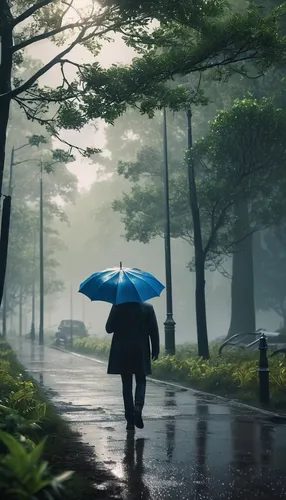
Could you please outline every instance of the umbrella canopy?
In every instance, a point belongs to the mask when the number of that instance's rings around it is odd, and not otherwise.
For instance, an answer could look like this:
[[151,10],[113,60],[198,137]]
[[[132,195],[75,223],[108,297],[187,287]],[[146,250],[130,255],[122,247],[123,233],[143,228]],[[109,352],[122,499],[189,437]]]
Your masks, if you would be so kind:
[[92,301],[101,301],[108,302],[114,305],[129,302],[143,302],[154,297],[159,296],[165,287],[151,274],[134,268],[123,268],[121,264],[120,267],[107,269],[92,275],[80,285],[79,292],[87,296]]

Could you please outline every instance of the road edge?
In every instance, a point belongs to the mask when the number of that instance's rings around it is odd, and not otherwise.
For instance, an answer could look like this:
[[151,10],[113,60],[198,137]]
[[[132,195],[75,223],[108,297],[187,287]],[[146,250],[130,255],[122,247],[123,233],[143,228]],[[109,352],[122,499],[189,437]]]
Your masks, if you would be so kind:
[[[249,405],[234,399],[229,399],[225,397],[202,391],[198,390],[182,385],[169,381],[162,380],[151,377],[147,377],[147,380],[158,385],[168,386],[193,393],[195,395],[201,395],[212,399],[216,399],[228,404],[234,407],[239,408],[244,408],[256,412],[263,414],[266,416],[274,418],[280,420],[286,420],[286,414],[282,413],[277,413],[273,411],[264,409],[256,406]],[[61,352],[72,354],[72,355],[98,363],[107,365],[107,361],[104,361],[97,358],[88,356],[68,350],[64,349],[54,346],[45,346],[51,349],[57,350]]]

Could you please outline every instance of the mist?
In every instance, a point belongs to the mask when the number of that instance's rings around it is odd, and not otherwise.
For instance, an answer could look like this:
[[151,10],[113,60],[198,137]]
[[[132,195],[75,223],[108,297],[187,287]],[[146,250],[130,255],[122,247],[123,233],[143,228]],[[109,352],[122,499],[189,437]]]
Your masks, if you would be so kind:
[[[100,120],[83,128],[81,132],[63,131],[62,138],[83,147],[89,145],[100,148],[103,152],[87,160],[76,153],[74,161],[45,176],[49,183],[56,182],[59,190],[52,194],[44,209],[47,213],[51,199],[61,214],[52,214],[47,223],[50,232],[56,232],[58,241],[56,245],[46,235],[45,244],[45,257],[52,253],[55,278],[63,284],[52,293],[46,293],[45,304],[45,329],[55,330],[61,320],[72,318],[84,321],[92,335],[105,336],[105,323],[111,305],[103,303],[92,303],[78,292],[79,285],[91,274],[106,268],[117,266],[121,260],[125,267],[137,267],[154,274],[165,284],[164,239],[158,235],[145,244],[135,241],[127,241],[122,216],[111,208],[115,199],[120,199],[124,192],[130,191],[131,183],[117,173],[118,163],[122,161],[134,161],[141,148],[150,145],[151,138],[138,136],[138,129],[150,130],[150,136],[155,135],[157,151],[162,150],[162,115],[159,111],[153,121],[139,114],[134,119],[134,112],[130,119],[137,122],[134,130],[132,122],[128,128],[128,115],[117,120],[113,126],[107,126]],[[194,342],[196,338],[195,295],[195,274],[189,270],[188,263],[192,260],[194,253],[192,244],[179,238],[172,238],[173,313],[176,324],[176,343]],[[230,324],[231,268],[231,255],[224,259],[223,269],[206,270],[206,294],[208,331],[210,340],[226,336]],[[194,135],[196,140],[201,138],[208,132],[209,122],[223,106],[221,95],[227,87],[222,83],[215,85],[209,82],[205,84],[210,102],[209,106],[197,108],[194,114]],[[105,68],[114,63],[128,64],[134,56],[134,51],[126,46],[117,35],[113,43],[105,43],[98,60]],[[33,46],[28,55],[34,63],[48,61],[57,49],[51,42],[41,41]],[[273,330],[280,326],[281,319],[273,310],[262,311],[257,307],[256,314],[257,326]],[[168,118],[170,156],[178,155],[184,163],[185,136],[177,143],[173,141],[175,118],[170,112]],[[164,323],[166,316],[166,295],[164,291],[160,298],[151,300],[157,313],[160,328],[161,342],[164,342]],[[41,79],[41,84],[55,86],[60,78],[60,70],[55,68]],[[24,305],[24,323],[27,330],[31,321],[31,309],[29,292]],[[69,172],[74,182],[69,197],[64,194],[66,178],[61,176],[60,171]],[[88,61],[88,53],[80,46],[72,54],[79,61]],[[19,115],[11,112],[10,130],[17,132]],[[35,124],[29,126],[39,134],[42,128]],[[54,147],[60,147],[59,141],[51,140]],[[17,306],[14,312],[14,321],[17,321]],[[37,175],[33,179],[36,189]],[[233,97],[237,96],[234,89]]]

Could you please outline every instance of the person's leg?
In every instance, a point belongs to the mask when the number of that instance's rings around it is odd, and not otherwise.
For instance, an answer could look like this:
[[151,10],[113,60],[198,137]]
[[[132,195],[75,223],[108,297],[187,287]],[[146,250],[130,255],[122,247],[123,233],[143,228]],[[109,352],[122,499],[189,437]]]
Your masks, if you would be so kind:
[[135,426],[141,429],[145,426],[144,425],[142,418],[142,412],[144,405],[145,401],[146,387],[146,376],[144,375],[136,375],[136,381],[135,402]]
[[127,421],[127,426],[134,426],[134,408],[133,393],[132,389],[133,383],[133,375],[131,374],[127,374],[125,375],[121,375],[122,381],[123,398],[124,402],[125,412],[125,417]]

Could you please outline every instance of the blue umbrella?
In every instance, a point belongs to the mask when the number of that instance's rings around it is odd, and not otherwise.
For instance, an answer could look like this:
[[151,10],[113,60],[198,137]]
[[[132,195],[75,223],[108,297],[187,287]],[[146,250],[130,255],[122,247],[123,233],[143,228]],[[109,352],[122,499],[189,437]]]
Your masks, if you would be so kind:
[[79,292],[87,296],[92,301],[102,301],[114,304],[119,304],[129,302],[143,302],[154,297],[159,296],[165,287],[151,274],[135,268],[123,268],[120,262],[120,267],[107,269],[92,275],[80,285]]

